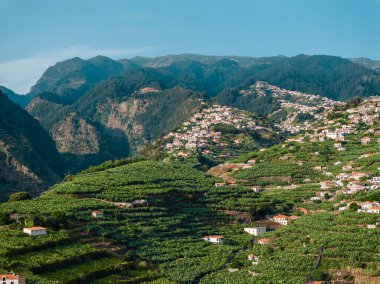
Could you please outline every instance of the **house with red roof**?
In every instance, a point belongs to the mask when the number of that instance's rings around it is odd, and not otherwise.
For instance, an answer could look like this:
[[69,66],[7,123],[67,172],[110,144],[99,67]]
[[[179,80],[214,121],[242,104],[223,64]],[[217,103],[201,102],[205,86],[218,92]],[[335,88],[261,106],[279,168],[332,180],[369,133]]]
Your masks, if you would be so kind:
[[206,236],[202,237],[202,239],[208,242],[209,242],[217,244],[222,244],[225,238],[224,235],[208,235],[210,236]]
[[267,238],[260,238],[262,239],[258,239],[257,242],[258,244],[263,245],[267,245],[272,243],[273,241],[271,239]]
[[25,284],[26,282],[26,281],[25,277],[14,274],[16,273],[10,272],[12,273],[4,274],[0,274],[0,283],[3,284]]
[[104,215],[103,211],[99,210],[96,210],[92,211],[92,216],[95,218],[102,218]]
[[30,227],[28,228],[23,228],[23,232],[32,236],[42,235],[46,235],[47,233],[47,229],[43,227]]

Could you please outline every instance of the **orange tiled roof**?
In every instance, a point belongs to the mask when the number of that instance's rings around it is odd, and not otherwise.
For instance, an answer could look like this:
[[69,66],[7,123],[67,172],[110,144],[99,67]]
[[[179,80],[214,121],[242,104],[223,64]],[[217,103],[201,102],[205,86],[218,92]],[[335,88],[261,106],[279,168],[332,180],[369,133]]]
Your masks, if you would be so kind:
[[277,215],[273,217],[274,219],[285,218],[285,219],[289,217],[288,216],[280,214],[278,215]]
[[0,278],[6,277],[7,281],[8,279],[11,280],[17,280],[19,277],[17,275],[9,274],[0,274]]
[[29,228],[25,228],[23,229],[27,229],[32,231],[39,230],[46,230],[46,228],[42,227],[30,227]]
[[202,238],[220,238],[218,239],[223,238],[224,238],[224,235],[208,235],[210,236],[205,236]]

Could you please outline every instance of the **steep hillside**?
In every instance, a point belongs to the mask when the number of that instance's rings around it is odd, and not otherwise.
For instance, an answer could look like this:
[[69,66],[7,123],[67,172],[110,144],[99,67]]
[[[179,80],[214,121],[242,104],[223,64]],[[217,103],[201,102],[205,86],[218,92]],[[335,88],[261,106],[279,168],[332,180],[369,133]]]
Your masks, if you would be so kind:
[[[200,170],[202,166],[194,156],[182,161],[173,156],[167,156],[162,160],[124,160],[93,167],[75,176],[66,177],[65,182],[55,185],[38,199],[6,203],[0,206],[1,223],[0,254],[4,269],[25,275],[33,283],[56,281],[60,283],[225,283],[302,283],[314,281],[329,281],[337,283],[378,283],[379,248],[380,196],[379,181],[380,101],[377,97],[336,106],[297,136],[277,145],[244,154],[210,170],[208,174]],[[238,119],[241,126],[254,126],[246,112],[215,106],[196,114],[183,126],[196,129],[196,118],[202,118],[206,123],[210,119]],[[49,230],[47,235],[30,237],[20,231],[26,226],[44,226]],[[225,122],[224,129],[230,129]]]
[[0,200],[5,200],[12,192],[24,190],[29,192],[34,195],[41,192],[43,188],[60,180],[60,177],[63,173],[65,167],[53,141],[36,120],[18,106],[10,101],[4,94],[0,92],[0,165],[1,169],[0,174]]
[[53,66],[48,68],[37,82],[31,89],[30,94],[37,95],[45,92],[57,94],[65,103],[71,103],[77,99],[97,83],[107,79],[112,76],[117,76],[121,74],[123,69],[122,64],[103,56],[99,56],[86,60],[84,60],[77,57],[63,62],[60,62]]
[[299,91],[311,94],[317,94],[332,99],[345,101],[353,97],[365,97],[379,95],[380,85],[380,79],[379,74],[373,71],[340,57],[320,55],[311,56],[303,55],[299,55],[294,57],[277,57],[269,58],[261,64],[256,65],[249,69],[246,75],[248,78],[248,84],[251,84],[258,80],[265,81],[271,84],[285,89]]
[[[348,100],[352,97],[363,97],[379,94],[380,86],[380,74],[342,58],[330,56],[309,56],[254,58],[227,56],[223,57],[192,55],[179,55],[154,58],[138,58],[116,61],[100,56],[87,60],[76,58],[59,63],[48,69],[32,89],[32,93],[38,95],[26,106],[29,113],[39,121],[57,143],[59,151],[67,156],[75,170],[110,159],[125,157],[140,151],[145,145],[181,124],[200,109],[198,98],[203,98],[206,103],[215,102],[224,105],[242,109],[266,116],[282,130],[296,132],[302,130],[302,126],[320,115],[320,111],[329,108],[334,104],[330,99]],[[264,80],[269,83],[263,95],[254,86],[258,80]],[[299,93],[290,90],[304,91]]]
[[227,90],[219,94],[214,100],[220,103],[267,116],[270,121],[283,131],[293,133],[308,129],[311,124],[325,117],[325,113],[331,111],[336,106],[343,106],[343,102],[336,101],[317,95],[313,95],[296,91],[291,91],[274,86],[262,81],[258,81],[247,88],[239,90]]
[[31,101],[32,97],[31,95],[20,95],[15,93],[11,90],[3,86],[0,86],[0,91],[7,96],[10,100],[19,105],[23,108],[25,108],[27,104]]
[[[193,115],[189,120],[184,122],[179,128],[166,134],[162,139],[154,142],[153,145],[159,148],[164,155],[187,159],[198,155],[210,164],[216,164],[244,153],[260,148],[269,146],[279,142],[282,137],[269,123],[260,117],[252,113],[229,107],[217,105],[208,105],[204,102],[202,111]],[[145,152],[153,151],[149,147]]]
[[369,69],[371,69],[377,72],[380,72],[380,60],[372,60],[368,58],[352,58],[349,60],[355,63],[359,64]]
[[201,94],[177,87],[170,89],[162,90],[158,87],[147,87],[143,81],[137,81],[121,78],[113,78],[106,81],[90,90],[73,104],[65,105],[53,102],[40,95],[29,104],[27,109],[49,132],[57,144],[59,151],[75,161],[77,158],[81,161],[75,169],[81,168],[107,160],[124,157],[131,155],[140,149],[147,143],[176,127],[201,107]]

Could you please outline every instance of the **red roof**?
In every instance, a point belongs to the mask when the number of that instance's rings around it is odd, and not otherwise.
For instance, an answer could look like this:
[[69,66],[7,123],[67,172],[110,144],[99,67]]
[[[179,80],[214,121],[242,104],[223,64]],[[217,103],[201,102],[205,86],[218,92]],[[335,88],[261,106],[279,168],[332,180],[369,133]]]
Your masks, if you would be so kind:
[[30,227],[29,228],[25,228],[23,229],[27,229],[32,231],[39,230],[46,230],[46,228],[42,227]]
[[272,243],[272,240],[268,238],[261,238],[263,239],[258,239],[258,242],[261,243]]
[[286,218],[284,219],[288,218],[288,216],[280,214],[273,217],[275,219]]
[[6,279],[12,280],[16,280],[20,278],[16,275],[12,274],[0,274],[0,278],[6,277]]
[[376,210],[380,210],[380,206],[376,206],[372,207],[372,209]]
[[103,213],[103,212],[99,210],[95,210],[91,212],[94,213],[99,214]]
[[204,238],[211,238],[224,239],[224,235],[211,235],[207,236],[202,237]]

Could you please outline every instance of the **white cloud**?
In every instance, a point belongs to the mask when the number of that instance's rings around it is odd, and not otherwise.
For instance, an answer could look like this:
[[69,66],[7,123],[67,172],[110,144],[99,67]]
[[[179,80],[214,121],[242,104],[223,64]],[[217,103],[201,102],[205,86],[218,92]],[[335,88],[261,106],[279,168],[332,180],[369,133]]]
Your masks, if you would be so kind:
[[50,51],[43,54],[37,54],[27,58],[23,58],[0,62],[0,84],[11,89],[17,93],[24,94],[28,92],[30,88],[41,76],[44,71],[49,67],[60,61],[61,61],[75,57],[80,57],[84,59],[90,58],[97,55],[102,55],[117,58],[142,54],[153,50],[156,48],[150,46],[135,48],[124,48],[100,49],[84,46],[72,46],[70,47],[63,48],[57,51]]

